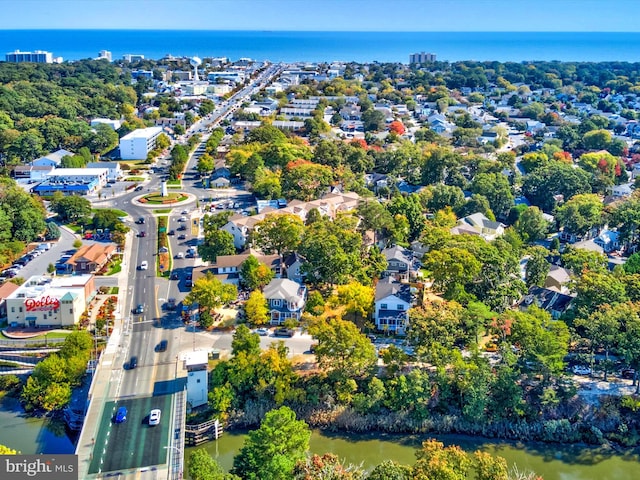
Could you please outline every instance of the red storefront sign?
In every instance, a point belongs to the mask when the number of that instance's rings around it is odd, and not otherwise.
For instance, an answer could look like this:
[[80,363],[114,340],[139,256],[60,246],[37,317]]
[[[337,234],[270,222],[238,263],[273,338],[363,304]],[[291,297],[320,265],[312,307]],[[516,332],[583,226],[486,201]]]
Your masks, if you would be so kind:
[[24,301],[25,308],[27,312],[33,311],[54,310],[60,308],[60,300],[56,298],[47,295],[36,299],[28,299]]

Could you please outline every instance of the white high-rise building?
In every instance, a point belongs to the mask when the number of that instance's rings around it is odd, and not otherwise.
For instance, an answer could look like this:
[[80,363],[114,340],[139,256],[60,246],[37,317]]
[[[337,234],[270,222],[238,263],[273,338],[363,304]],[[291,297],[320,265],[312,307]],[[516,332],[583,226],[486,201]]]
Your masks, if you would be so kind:
[[142,60],[144,60],[144,55],[140,54],[125,54],[122,59],[128,62],[134,62]]
[[120,139],[119,148],[120,146],[120,155],[123,160],[132,160],[137,159],[142,160],[146,160],[148,153],[154,149],[156,145],[156,141],[158,137],[162,132],[162,127],[150,127],[143,129],[138,129],[131,132]]
[[99,53],[98,59],[105,59],[109,61],[110,62],[112,62],[112,52],[110,51],[105,50],[101,50]]
[[409,56],[409,64],[421,64],[431,62],[436,62],[436,55],[431,53],[419,52],[421,53],[414,53]]
[[37,50],[33,52],[23,52],[19,50],[15,50],[14,52],[6,53],[5,58],[5,62],[22,63],[28,62],[37,63],[53,63],[53,56],[51,52]]

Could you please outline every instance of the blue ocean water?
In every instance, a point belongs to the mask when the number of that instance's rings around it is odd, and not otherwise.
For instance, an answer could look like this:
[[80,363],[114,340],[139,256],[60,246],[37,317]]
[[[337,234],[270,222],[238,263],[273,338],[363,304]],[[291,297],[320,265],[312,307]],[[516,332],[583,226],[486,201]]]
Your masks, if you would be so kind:
[[97,57],[99,50],[110,50],[115,60],[127,53],[144,54],[146,58],[158,59],[169,53],[176,56],[225,57],[235,60],[241,57],[284,62],[305,61],[408,62],[409,54],[423,51],[435,53],[438,60],[524,61],[532,60],[587,61],[640,61],[640,33],[564,32],[306,32],[284,31],[214,31],[192,30],[0,30],[0,60],[4,53],[19,49],[24,51],[45,50],[69,60]]

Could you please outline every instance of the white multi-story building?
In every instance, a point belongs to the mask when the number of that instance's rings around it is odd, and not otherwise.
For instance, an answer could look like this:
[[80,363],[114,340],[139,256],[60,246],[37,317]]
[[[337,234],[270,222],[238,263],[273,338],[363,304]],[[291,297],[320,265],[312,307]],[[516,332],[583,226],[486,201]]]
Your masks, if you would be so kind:
[[99,53],[98,59],[105,59],[109,61],[110,63],[112,60],[112,52],[110,51],[105,50],[101,50]]
[[421,53],[414,53],[409,56],[409,64],[421,64],[429,62],[436,62],[436,55],[431,53],[419,52]]
[[87,274],[61,277],[33,276],[6,298],[7,316],[9,325],[40,326],[72,326],[77,324],[89,301],[95,294],[94,275]]
[[146,160],[148,153],[152,151],[155,147],[158,136],[162,133],[162,127],[150,127],[143,129],[138,129],[131,132],[120,139],[119,145],[121,158],[125,160],[132,160],[137,159]]
[[207,75],[208,80],[214,82],[219,79],[223,79],[233,81],[236,83],[240,83],[244,82],[245,78],[245,73],[242,71],[219,71],[215,72],[209,72]]
[[5,62],[23,63],[27,62],[38,63],[53,63],[53,57],[51,52],[37,50],[33,52],[23,52],[19,50],[15,50],[14,52],[6,53],[5,58]]
[[144,60],[144,55],[140,54],[124,54],[123,56],[123,60],[129,62],[134,62]]

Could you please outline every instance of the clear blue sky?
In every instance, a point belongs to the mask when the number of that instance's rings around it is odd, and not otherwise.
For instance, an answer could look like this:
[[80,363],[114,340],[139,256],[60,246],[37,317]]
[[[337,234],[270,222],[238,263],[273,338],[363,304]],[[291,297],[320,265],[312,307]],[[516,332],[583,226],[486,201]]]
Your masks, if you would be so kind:
[[640,31],[640,0],[334,0],[0,0],[1,12],[0,29],[82,28],[99,29],[201,29],[224,30],[304,30],[381,31],[625,31],[629,32]]

